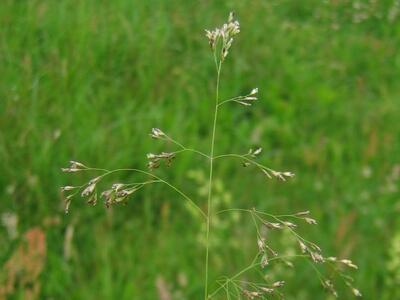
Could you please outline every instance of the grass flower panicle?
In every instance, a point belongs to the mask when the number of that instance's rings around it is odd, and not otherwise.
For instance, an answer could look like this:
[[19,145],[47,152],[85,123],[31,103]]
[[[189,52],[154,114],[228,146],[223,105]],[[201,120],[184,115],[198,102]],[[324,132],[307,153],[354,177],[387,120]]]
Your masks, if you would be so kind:
[[[275,179],[285,181],[294,178],[294,173],[287,171],[277,171],[256,161],[262,154],[262,148],[251,149],[245,154],[238,154],[232,153],[215,155],[215,151],[218,119],[218,113],[223,104],[233,102],[248,107],[255,103],[258,99],[258,88],[253,88],[248,94],[225,100],[220,99],[219,90],[222,66],[230,51],[235,37],[240,31],[240,25],[231,12],[227,22],[217,29],[205,31],[214,59],[216,70],[216,78],[215,101],[213,107],[209,152],[205,153],[187,146],[171,137],[158,128],[152,128],[150,136],[155,139],[167,142],[177,147],[175,152],[147,153],[148,170],[134,169],[122,169],[110,170],[90,167],[75,161],[71,161],[69,167],[61,169],[63,172],[72,173],[83,171],[96,173],[100,174],[81,186],[65,186],[60,189],[65,195],[65,211],[68,212],[73,197],[79,194],[86,199],[88,204],[94,205],[98,204],[98,198],[102,198],[106,207],[119,204],[125,204],[132,195],[143,188],[160,182],[170,188],[191,205],[196,213],[200,215],[206,227],[205,239],[206,243],[204,266],[204,300],[220,298],[220,294],[225,292],[229,299],[269,299],[273,296],[283,300],[283,292],[281,288],[287,284],[282,280],[269,281],[267,277],[262,276],[262,282],[253,282],[241,280],[244,275],[258,269],[258,273],[263,271],[268,272],[266,267],[278,262],[283,262],[286,266],[293,267],[292,259],[304,259],[310,264],[322,286],[333,296],[337,297],[336,284],[338,277],[349,288],[351,293],[357,297],[361,297],[361,292],[353,286],[353,278],[344,272],[342,268],[357,269],[356,265],[349,259],[339,259],[335,257],[325,257],[317,244],[306,239],[297,232],[298,228],[302,225],[316,225],[317,223],[310,215],[308,210],[286,215],[275,215],[254,209],[231,208],[219,211],[214,211],[213,201],[215,197],[214,184],[214,164],[221,159],[239,159],[245,167],[253,167],[269,179]],[[242,213],[250,218],[254,225],[257,238],[255,245],[258,251],[251,264],[233,276],[224,277],[216,282],[219,286],[210,292],[210,234],[213,229],[213,221],[216,216],[228,212]],[[206,212],[188,195],[180,188],[155,174],[155,170],[163,165],[170,166],[175,157],[189,151],[206,159],[209,172],[206,199],[207,207]],[[298,245],[297,254],[285,255],[274,249],[270,239],[265,236],[265,232],[288,232]],[[131,183],[115,183],[105,190],[100,187],[100,183],[106,178],[119,172],[131,172],[138,176],[139,181]],[[323,275],[322,266],[329,270],[329,276]]]

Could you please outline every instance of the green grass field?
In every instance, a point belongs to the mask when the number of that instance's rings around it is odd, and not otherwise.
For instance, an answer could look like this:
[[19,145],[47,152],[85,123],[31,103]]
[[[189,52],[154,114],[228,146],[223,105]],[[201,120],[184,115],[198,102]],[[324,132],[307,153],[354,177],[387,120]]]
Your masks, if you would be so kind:
[[[166,285],[174,299],[203,299],[204,250],[203,229],[182,198],[163,186],[146,188],[131,199],[127,206],[117,206],[107,210],[101,204],[91,208],[79,197],[73,200],[69,214],[65,215],[59,186],[81,183],[91,175],[70,176],[59,171],[71,159],[102,168],[146,168],[146,153],[175,149],[148,137],[151,127],[159,127],[180,141],[205,152],[209,152],[215,79],[214,67],[204,29],[219,26],[233,9],[241,23],[241,31],[222,71],[221,98],[230,98],[259,86],[261,100],[249,108],[228,104],[219,116],[216,152],[246,153],[250,147],[263,146],[261,162],[278,170],[290,170],[297,174],[294,180],[283,184],[241,167],[240,162],[226,160],[216,165],[219,206],[230,200],[233,207],[256,208],[278,214],[310,210],[319,226],[299,228],[303,235],[319,243],[325,254],[351,258],[360,268],[352,273],[365,299],[400,299],[400,218],[399,186],[400,174],[400,4],[397,0],[354,1],[346,0],[194,1],[128,0],[98,1],[57,0],[2,0],[0,6],[0,213],[3,221],[0,230],[0,289],[10,275],[5,266],[23,240],[23,233],[37,225],[45,232],[47,250],[43,268],[32,283],[16,279],[7,299],[159,299],[160,286]],[[238,219],[225,214],[218,219],[212,245],[211,279],[230,276],[250,263],[257,246],[251,219],[243,215]],[[201,158],[187,154],[178,157],[171,167],[157,170],[157,174],[182,187],[205,210],[207,203],[202,191],[208,170]],[[286,299],[331,299],[307,263],[296,261],[295,271],[277,266],[265,271],[268,276],[285,280]],[[5,215],[16,214],[18,235],[13,239],[4,223]],[[297,251],[297,246],[285,234],[275,236],[284,250]],[[135,174],[119,173],[108,182],[135,180]],[[341,299],[353,298],[345,287],[338,286]],[[39,296],[29,298],[26,291],[39,286]]]

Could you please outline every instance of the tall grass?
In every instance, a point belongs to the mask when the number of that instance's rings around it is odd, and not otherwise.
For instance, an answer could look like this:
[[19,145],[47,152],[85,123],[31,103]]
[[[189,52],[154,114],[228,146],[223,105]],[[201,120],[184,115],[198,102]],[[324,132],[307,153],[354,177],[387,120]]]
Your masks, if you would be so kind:
[[[154,144],[142,137],[142,133],[156,123],[176,137],[205,151],[209,147],[206,131],[211,102],[204,101],[213,90],[213,64],[207,60],[201,32],[203,25],[216,23],[228,9],[234,9],[245,21],[246,35],[240,36],[235,51],[246,54],[226,63],[229,70],[220,91],[222,97],[247,91],[254,85],[260,87],[265,101],[258,103],[259,109],[249,112],[228,109],[219,116],[221,134],[218,138],[219,150],[239,152],[249,137],[254,144],[263,144],[270,163],[279,169],[290,165],[300,176],[284,187],[276,183],[269,184],[268,197],[258,189],[235,192],[237,204],[256,206],[263,210],[286,212],[303,209],[304,202],[320,222],[318,230],[309,232],[311,238],[321,241],[322,247],[335,254],[340,247],[349,256],[357,255],[361,270],[356,277],[362,291],[372,299],[393,299],[394,290],[383,286],[386,279],[386,247],[398,227],[397,191],[393,190],[392,175],[399,151],[398,101],[399,95],[397,57],[396,50],[399,46],[398,19],[387,19],[394,2],[386,1],[362,5],[374,9],[363,22],[353,22],[353,15],[359,12],[351,2],[335,3],[309,1],[303,5],[290,1],[207,3],[198,4],[187,1],[116,1],[110,3],[62,1],[2,1],[0,12],[0,159],[0,210],[17,213],[19,233],[37,224],[46,223],[50,217],[61,218],[62,222],[47,228],[48,258],[42,278],[42,296],[60,299],[127,298],[155,299],[154,282],[160,268],[166,270],[165,278],[177,288],[176,260],[162,258],[179,256],[180,270],[193,282],[202,282],[197,273],[203,265],[181,250],[190,247],[195,254],[202,255],[192,238],[198,228],[190,221],[173,218],[169,212],[184,213],[170,192],[156,188],[150,198],[146,191],[140,194],[141,201],[131,202],[126,210],[115,210],[105,215],[101,209],[80,208],[72,215],[64,218],[60,195],[54,187],[66,181],[57,168],[71,157],[109,168],[117,165],[142,166],[141,158]],[[229,189],[250,183],[264,186],[264,178],[239,176],[229,164],[221,163],[215,171],[216,179],[231,178]],[[165,173],[171,180],[180,181],[196,192],[197,188],[189,179],[178,177],[182,170],[194,167],[192,158],[178,158],[173,169]],[[76,227],[73,244],[74,253],[69,261],[64,261],[62,246],[67,225]],[[4,262],[15,248],[6,235],[5,227],[0,227],[0,260]],[[317,284],[308,282],[309,293],[298,293],[295,298],[324,297]],[[229,256],[233,270],[247,263],[238,252]],[[136,265],[138,260],[152,260],[154,265],[145,271]],[[305,286],[301,276],[292,279],[293,291]],[[203,294],[199,285],[186,292],[188,297]],[[193,121],[187,122],[187,116],[194,111]],[[233,123],[236,128],[233,134],[227,130]],[[336,236],[334,243],[326,237]]]
[[[213,54],[216,71],[216,80],[215,103],[212,120],[210,150],[209,155],[185,145],[181,142],[175,140],[158,128],[152,128],[150,137],[173,144],[178,150],[156,154],[152,153],[147,153],[148,167],[151,171],[159,168],[163,163],[169,167],[177,156],[190,152],[208,160],[209,164],[209,173],[207,185],[207,213],[181,188],[151,172],[135,168],[127,168],[111,170],[89,167],[77,161],[70,161],[70,166],[62,168],[63,172],[70,173],[93,172],[101,174],[82,184],[73,186],[69,185],[60,188],[65,195],[65,210],[68,214],[70,205],[79,194],[91,205],[96,205],[100,197],[104,199],[104,204],[108,208],[116,204],[125,204],[143,188],[159,183],[163,184],[170,188],[185,200],[204,218],[200,220],[206,223],[205,240],[205,258],[204,300],[215,298],[220,291],[225,291],[227,299],[239,299],[243,296],[248,299],[267,299],[271,297],[283,298],[284,294],[279,290],[285,285],[285,281],[281,280],[273,282],[266,278],[271,271],[267,272],[262,276],[263,282],[254,282],[246,280],[240,280],[242,275],[260,267],[263,269],[275,261],[283,263],[290,267],[295,267],[289,259],[298,258],[308,259],[319,281],[324,288],[335,297],[339,295],[336,289],[336,274],[356,297],[362,297],[361,293],[354,285],[354,279],[342,269],[346,268],[359,269],[350,259],[324,256],[320,247],[316,244],[302,237],[297,231],[297,222],[303,222],[313,225],[318,223],[310,217],[310,211],[304,211],[293,214],[275,215],[254,209],[230,208],[214,212],[215,200],[213,189],[215,184],[213,174],[215,161],[224,158],[241,159],[244,167],[252,166],[269,180],[274,178],[284,181],[291,178],[295,175],[288,171],[282,172],[276,171],[256,161],[263,148],[251,149],[245,154],[238,154],[232,153],[216,155],[215,153],[218,113],[224,104],[234,104],[248,107],[258,100],[258,88],[254,88],[245,95],[221,100],[219,94],[222,67],[231,49],[235,37],[240,31],[240,24],[230,12],[228,22],[213,30],[205,30]],[[251,264],[231,277],[223,277],[218,281],[219,287],[210,294],[209,290],[210,248],[211,244],[210,235],[213,231],[213,219],[216,214],[221,214],[226,212],[249,213],[255,226],[257,239],[258,251]],[[287,230],[298,244],[301,251],[300,254],[282,255],[274,249],[273,242],[270,237],[270,231]],[[107,190],[102,185],[106,178],[116,173],[131,172],[141,176],[134,182],[113,183]],[[170,298],[164,281],[161,277],[157,282],[161,298]],[[330,274],[325,277],[317,265],[326,265]],[[230,241],[222,241],[223,245]],[[261,270],[257,271],[262,274]]]

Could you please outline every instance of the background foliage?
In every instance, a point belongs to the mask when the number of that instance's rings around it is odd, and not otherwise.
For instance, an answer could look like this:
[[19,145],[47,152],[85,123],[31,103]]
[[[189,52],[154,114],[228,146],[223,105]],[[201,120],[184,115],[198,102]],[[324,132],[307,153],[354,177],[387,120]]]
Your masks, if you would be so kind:
[[[101,205],[91,208],[78,198],[72,203],[70,215],[64,215],[59,187],[76,180],[59,172],[70,158],[104,168],[145,167],[145,153],[165,149],[147,137],[151,127],[158,127],[188,145],[208,151],[214,83],[214,66],[203,30],[221,24],[232,9],[237,13],[242,29],[222,73],[221,98],[243,94],[258,85],[261,101],[249,109],[232,105],[224,107],[218,128],[216,152],[246,152],[252,146],[264,146],[263,162],[278,170],[289,170],[296,173],[296,179],[286,184],[270,181],[232,162],[219,162],[217,169],[219,206],[230,200],[236,207],[255,207],[275,213],[285,213],[308,209],[319,222],[319,227],[304,228],[304,234],[319,243],[327,253],[351,257],[361,267],[355,276],[365,299],[394,299],[399,297],[399,221],[400,85],[400,2],[392,0],[223,1],[99,0],[20,1],[2,0],[0,6],[0,207],[3,225],[0,229],[0,265],[5,266],[24,239],[24,232],[37,226],[45,232],[47,250],[42,272],[32,279],[40,284],[39,299],[157,299],[160,288],[167,288],[175,299],[196,299],[202,296],[202,269],[204,250],[198,221],[181,199],[162,186],[146,189],[126,205],[105,211]],[[247,264],[256,247],[251,219],[230,217],[218,221],[212,260],[214,276],[229,275]],[[202,193],[202,177],[207,171],[196,156],[186,155],[178,158],[172,167],[158,172],[194,195],[204,209],[206,200]],[[289,299],[326,299],[326,295],[309,267],[300,263],[297,271],[273,269],[271,275],[288,281],[285,291]],[[29,283],[18,282],[13,286],[11,299],[23,299]],[[9,216],[18,218],[17,233],[13,235]],[[0,285],[7,281],[9,269],[2,267]],[[282,236],[281,243],[293,251],[297,248]],[[128,174],[119,174],[114,180],[135,180]],[[342,290],[342,300],[351,297]]]

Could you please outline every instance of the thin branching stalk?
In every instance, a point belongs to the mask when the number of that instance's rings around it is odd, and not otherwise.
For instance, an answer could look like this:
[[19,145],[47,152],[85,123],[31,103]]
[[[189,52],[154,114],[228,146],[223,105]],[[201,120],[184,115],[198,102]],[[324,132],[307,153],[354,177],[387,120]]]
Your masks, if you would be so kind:
[[210,157],[209,177],[208,188],[207,213],[206,244],[205,269],[205,278],[204,299],[207,300],[208,298],[208,290],[209,256],[209,240],[210,230],[212,218],[212,191],[213,173],[214,151],[216,131],[218,115],[219,90],[221,68],[222,66],[222,60],[218,64],[217,71],[216,90],[215,103],[213,123],[212,132],[211,144],[209,157]]

